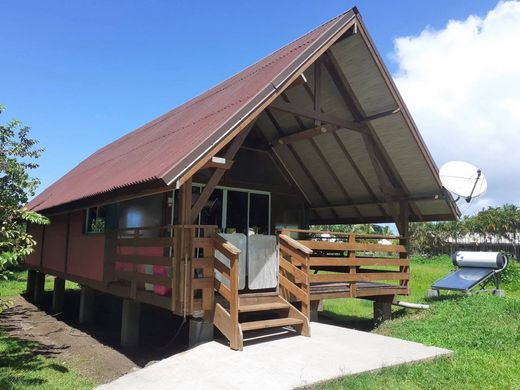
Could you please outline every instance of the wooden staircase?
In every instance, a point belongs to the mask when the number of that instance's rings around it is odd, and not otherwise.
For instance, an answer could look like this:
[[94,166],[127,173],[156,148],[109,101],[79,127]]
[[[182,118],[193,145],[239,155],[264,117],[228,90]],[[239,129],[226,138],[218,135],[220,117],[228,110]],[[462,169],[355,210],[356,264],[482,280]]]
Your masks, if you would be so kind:
[[[229,340],[231,349],[242,350],[243,348],[244,340],[248,338],[248,332],[270,329],[277,330],[288,327],[298,334],[310,337],[309,319],[277,293],[268,295],[256,295],[238,296],[238,320],[234,325],[231,321],[231,312],[229,307],[224,307],[221,303],[217,303],[214,324]],[[262,336],[269,336],[265,332]]]
[[239,296],[239,326],[242,333],[254,330],[291,326],[297,332],[305,336],[310,336],[309,323],[308,319],[298,310],[278,294],[269,296]]
[[[215,237],[215,248],[230,261],[228,266],[215,257],[215,276],[215,288],[216,296],[213,323],[229,341],[231,349],[242,350],[245,338],[247,339],[247,332],[290,327],[298,334],[310,337],[309,318],[305,313],[309,306],[306,293],[287,279],[285,284],[290,290],[280,285],[276,292],[268,293],[239,294],[238,267],[240,251],[230,243],[220,236]],[[300,301],[304,312],[300,311],[284,297],[289,291],[297,294],[301,297]],[[301,274],[305,273],[298,269]]]

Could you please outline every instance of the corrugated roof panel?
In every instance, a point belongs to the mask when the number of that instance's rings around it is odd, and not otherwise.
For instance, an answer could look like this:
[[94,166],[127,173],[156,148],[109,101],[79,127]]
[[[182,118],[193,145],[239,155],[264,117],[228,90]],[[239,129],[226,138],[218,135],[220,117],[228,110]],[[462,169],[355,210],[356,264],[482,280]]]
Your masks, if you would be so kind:
[[306,61],[310,51],[318,48],[312,46],[315,41],[322,45],[322,38],[332,30],[339,31],[354,15],[354,11],[350,10],[328,22],[197,97],[97,151],[31,201],[27,207],[39,211],[121,187],[151,180],[160,179],[169,172],[183,169],[183,166],[193,162],[193,155],[230,130],[223,125],[234,121],[233,117],[250,104],[258,104],[253,100],[261,91],[273,90],[285,76],[281,75],[291,66],[295,66]]

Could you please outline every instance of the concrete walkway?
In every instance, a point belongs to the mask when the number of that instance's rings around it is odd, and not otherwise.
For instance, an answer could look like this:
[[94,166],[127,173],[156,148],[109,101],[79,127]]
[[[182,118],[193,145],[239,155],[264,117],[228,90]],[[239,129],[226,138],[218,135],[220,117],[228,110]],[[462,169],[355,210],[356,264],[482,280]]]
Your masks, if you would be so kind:
[[379,369],[390,366],[431,359],[452,354],[448,350],[383,336],[319,323],[312,323],[312,337],[294,336],[261,342],[245,344],[243,352],[232,351],[225,345],[216,341],[203,344],[185,352],[173,356],[143,369],[126,375],[108,384],[98,387],[99,390],[166,389],[205,389],[262,389],[290,389],[342,376]]

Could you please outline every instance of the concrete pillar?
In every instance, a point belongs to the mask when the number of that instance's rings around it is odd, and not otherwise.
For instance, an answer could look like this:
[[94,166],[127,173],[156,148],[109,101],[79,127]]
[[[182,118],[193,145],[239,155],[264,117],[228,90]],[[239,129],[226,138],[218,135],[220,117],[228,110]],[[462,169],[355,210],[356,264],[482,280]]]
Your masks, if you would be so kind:
[[210,341],[214,340],[214,326],[212,322],[207,321],[202,318],[195,318],[189,320],[189,349],[199,344]]
[[61,312],[63,310],[65,291],[65,280],[60,278],[56,277],[54,281],[53,297],[52,304],[52,311],[55,313]]
[[374,301],[373,305],[374,311],[374,324],[375,326],[379,326],[380,324],[386,320],[390,320],[392,316],[391,306],[391,302],[389,301]]
[[31,269],[30,268],[27,272],[26,296],[29,301],[33,301],[34,297],[35,289],[36,271]]
[[40,272],[36,272],[35,278],[34,289],[33,301],[35,305],[39,305],[39,304],[43,303],[44,299],[45,277],[45,274]]
[[439,290],[433,289],[428,289],[427,292],[427,298],[435,298],[440,296],[440,294]]
[[312,322],[318,322],[318,313],[321,301],[311,301],[310,308],[310,319],[308,319]]
[[81,286],[80,300],[79,321],[80,324],[87,324],[92,322],[94,318],[95,300],[95,291],[87,286]]
[[136,347],[139,343],[140,314],[140,303],[129,299],[124,299],[123,302],[122,312],[121,333],[121,345],[124,347]]

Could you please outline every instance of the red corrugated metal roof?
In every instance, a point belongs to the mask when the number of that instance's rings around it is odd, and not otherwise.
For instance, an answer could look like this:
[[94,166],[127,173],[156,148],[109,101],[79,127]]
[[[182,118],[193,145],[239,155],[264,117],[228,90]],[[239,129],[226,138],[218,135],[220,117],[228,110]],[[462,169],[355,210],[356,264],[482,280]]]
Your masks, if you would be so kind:
[[229,130],[229,126],[235,125],[240,113],[244,112],[274,91],[279,79],[292,68],[296,69],[306,61],[311,53],[324,44],[323,37],[341,29],[356,14],[354,9],[331,20],[213,88],[97,151],[45,190],[28,204],[29,208],[40,211],[99,194],[136,184],[173,177],[203,153],[211,143],[218,139]]

